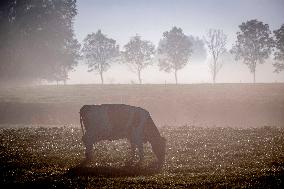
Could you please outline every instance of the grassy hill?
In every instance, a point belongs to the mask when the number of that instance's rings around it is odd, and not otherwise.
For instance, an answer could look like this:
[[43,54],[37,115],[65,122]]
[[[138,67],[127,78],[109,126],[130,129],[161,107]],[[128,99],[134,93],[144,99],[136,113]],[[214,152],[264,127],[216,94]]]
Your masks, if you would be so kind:
[[159,126],[168,125],[181,125],[188,124],[198,126],[243,127],[274,126],[284,127],[284,84],[218,84],[214,85],[208,84],[189,84],[187,85],[82,85],[76,85],[44,86],[0,88],[0,124],[49,124],[53,125],[68,124],[78,124],[78,111],[82,105],[87,104],[122,103],[143,107],[150,112],[154,120]]

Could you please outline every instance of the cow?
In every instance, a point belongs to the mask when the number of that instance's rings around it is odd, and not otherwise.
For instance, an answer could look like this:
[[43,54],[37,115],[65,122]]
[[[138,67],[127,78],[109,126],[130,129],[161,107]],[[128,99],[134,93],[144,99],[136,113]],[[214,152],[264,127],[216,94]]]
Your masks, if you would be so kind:
[[93,154],[93,145],[97,142],[104,140],[111,140],[126,139],[130,142],[131,150],[131,160],[135,155],[135,151],[138,147],[139,163],[143,162],[144,157],[143,146],[144,143],[148,142],[152,145],[152,150],[156,156],[157,160],[159,166],[162,166],[165,160],[165,154],[166,142],[165,138],[161,136],[148,111],[142,108],[123,104],[104,104],[100,105],[84,105],[80,110],[80,122],[83,133],[82,139],[85,146],[85,162],[89,162],[92,158]]

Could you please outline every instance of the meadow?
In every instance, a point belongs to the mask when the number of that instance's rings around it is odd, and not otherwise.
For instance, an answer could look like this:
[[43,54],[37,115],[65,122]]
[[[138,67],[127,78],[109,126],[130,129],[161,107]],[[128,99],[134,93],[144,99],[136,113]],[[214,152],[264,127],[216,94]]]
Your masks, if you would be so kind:
[[79,124],[79,109],[85,104],[90,104],[119,103],[137,106],[144,108],[150,112],[155,122],[158,126],[171,125],[179,126],[186,125],[192,125],[206,127],[241,127],[284,126],[284,84],[278,83],[272,84],[215,84],[165,85],[83,85],[40,86],[0,88],[0,125],[9,126],[9,124],[25,125],[29,124],[36,125],[42,124],[49,125]]
[[[219,84],[215,85],[205,84],[195,85],[106,85],[38,86],[1,88],[0,93],[0,188],[147,188],[284,188],[284,84]],[[161,133],[167,140],[166,162],[160,170],[151,165],[156,160],[149,144],[145,144],[146,160],[140,165],[130,165],[126,163],[130,156],[130,146],[126,140],[104,141],[97,143],[94,148],[95,156],[91,164],[85,167],[80,166],[84,156],[84,147],[81,141],[82,132],[78,124],[79,119],[78,112],[80,107],[84,104],[100,104],[103,103],[124,103],[143,107],[149,111]]]
[[76,127],[33,128],[29,127],[16,129],[8,128],[0,129],[0,156],[1,172],[0,176],[2,188],[29,188],[33,187],[48,188],[62,187],[67,188],[182,188],[218,187],[223,188],[227,187],[246,188],[256,187],[267,188],[284,188],[284,128],[265,127],[252,129],[214,128],[204,128],[189,126],[183,127],[165,127],[160,129],[161,133],[167,140],[167,149],[166,162],[161,170],[153,168],[150,164],[156,160],[149,144],[145,144],[146,158],[142,165],[126,165],[130,152],[129,145],[126,140],[110,141],[103,141],[95,145],[95,156],[93,162],[86,167],[78,167],[84,156],[84,148],[81,142],[82,131]]

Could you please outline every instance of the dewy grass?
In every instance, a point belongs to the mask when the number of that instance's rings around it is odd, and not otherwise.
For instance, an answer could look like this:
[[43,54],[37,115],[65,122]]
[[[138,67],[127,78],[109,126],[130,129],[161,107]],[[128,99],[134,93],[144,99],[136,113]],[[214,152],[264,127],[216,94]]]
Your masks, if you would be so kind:
[[0,146],[1,184],[5,187],[29,187],[38,186],[46,188],[55,187],[69,187],[74,188],[82,187],[93,188],[97,187],[132,188],[143,188],[147,187],[160,188],[213,187],[260,187],[279,188],[283,187],[284,175],[284,128],[267,127],[244,129],[222,128],[176,127],[167,127],[161,128],[161,134],[167,138],[167,152],[165,164],[161,170],[155,170],[150,166],[155,160],[152,152],[148,145],[145,145],[146,159],[140,166],[125,164],[130,156],[129,143],[125,140],[99,142],[94,149],[95,156],[92,163],[86,167],[78,167],[84,157],[84,148],[81,142],[81,132],[79,128],[67,126],[61,127],[45,128],[41,127],[35,128],[12,128],[0,130]]

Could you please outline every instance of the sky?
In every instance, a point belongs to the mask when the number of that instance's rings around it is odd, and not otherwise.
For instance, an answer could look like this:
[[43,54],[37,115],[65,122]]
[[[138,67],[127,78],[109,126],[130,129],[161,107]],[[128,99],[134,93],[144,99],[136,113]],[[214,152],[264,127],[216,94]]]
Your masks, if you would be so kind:
[[[74,30],[77,38],[81,43],[86,35],[101,29],[104,34],[111,38],[115,39],[122,49],[132,36],[139,34],[143,39],[152,41],[156,46],[162,36],[163,32],[170,30],[174,26],[181,27],[186,35],[191,35],[203,38],[210,28],[222,29],[228,36],[227,49],[230,49],[236,40],[236,34],[238,27],[241,23],[251,19],[257,19],[265,23],[269,24],[271,30],[279,29],[284,22],[284,0],[183,0],[78,0],[77,3],[78,14],[75,19],[74,24]],[[211,60],[210,54],[208,55],[206,61],[197,63],[190,63],[183,69],[178,72],[179,83],[204,83],[211,82],[211,77],[208,65]],[[249,71],[248,67],[240,62],[226,61],[217,76],[217,82],[252,82],[252,76]],[[137,76],[125,65],[115,63],[104,75],[106,83],[137,83]],[[158,67],[155,65],[145,69],[142,73],[143,83],[174,83],[174,73],[169,73],[161,72]],[[87,66],[82,60],[76,70],[70,73],[68,83],[100,83],[100,76],[93,72],[87,72]],[[256,78],[257,82],[284,82],[284,72],[277,74],[273,73],[273,68],[270,61],[262,65],[258,65],[256,69]]]

